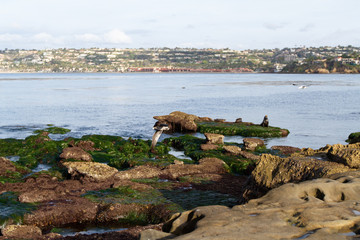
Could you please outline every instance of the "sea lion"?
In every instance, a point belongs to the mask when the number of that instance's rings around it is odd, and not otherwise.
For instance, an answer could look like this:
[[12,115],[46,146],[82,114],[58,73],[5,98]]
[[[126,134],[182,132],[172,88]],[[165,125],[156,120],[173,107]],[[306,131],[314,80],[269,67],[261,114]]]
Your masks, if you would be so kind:
[[269,116],[265,115],[263,120],[261,124],[259,125],[263,127],[268,127],[269,126],[269,122],[268,117]]
[[153,129],[156,130],[152,138],[152,142],[150,151],[153,153],[155,153],[155,147],[157,143],[157,142],[161,135],[163,131],[170,130],[169,126],[168,125],[163,123],[158,122],[154,125]]

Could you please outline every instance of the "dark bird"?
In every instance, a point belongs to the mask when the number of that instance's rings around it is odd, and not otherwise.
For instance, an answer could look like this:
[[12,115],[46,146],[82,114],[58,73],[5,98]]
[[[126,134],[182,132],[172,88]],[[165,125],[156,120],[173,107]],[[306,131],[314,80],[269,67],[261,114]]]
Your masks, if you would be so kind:
[[169,126],[166,124],[159,124],[158,122],[154,125],[153,130],[154,128],[155,132],[152,138],[152,142],[150,151],[153,153],[155,152],[155,147],[157,143],[157,142],[161,135],[163,131],[170,130]]
[[265,115],[263,120],[261,124],[259,125],[263,127],[268,127],[269,126],[269,122],[268,117],[269,116]]

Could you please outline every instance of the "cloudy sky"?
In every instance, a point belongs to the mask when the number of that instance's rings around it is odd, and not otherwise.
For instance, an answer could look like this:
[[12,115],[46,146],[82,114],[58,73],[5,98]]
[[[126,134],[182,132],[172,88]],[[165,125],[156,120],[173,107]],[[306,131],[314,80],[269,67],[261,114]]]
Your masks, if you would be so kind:
[[72,47],[76,48],[101,47],[133,48],[166,47],[227,48],[242,50],[246,49],[267,48],[277,48],[301,46],[326,46],[349,45],[360,46],[360,29],[359,18],[360,0],[180,0],[0,0],[0,50],[7,48],[34,49]]

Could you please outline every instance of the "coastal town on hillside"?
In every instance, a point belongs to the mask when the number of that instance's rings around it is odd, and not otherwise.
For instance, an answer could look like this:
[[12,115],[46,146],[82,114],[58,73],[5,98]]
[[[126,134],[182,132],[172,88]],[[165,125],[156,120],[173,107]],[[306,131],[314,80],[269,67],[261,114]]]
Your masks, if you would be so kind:
[[360,47],[348,46],[337,46],[335,47],[299,47],[279,49],[246,50],[216,49],[172,48],[127,49],[109,48],[88,48],[79,49],[67,48],[38,50],[8,49],[0,50],[0,72],[43,72],[47,73],[58,72],[152,72],[156,73],[167,72],[232,72],[239,73],[260,72],[330,73],[334,72],[349,73],[360,73]]

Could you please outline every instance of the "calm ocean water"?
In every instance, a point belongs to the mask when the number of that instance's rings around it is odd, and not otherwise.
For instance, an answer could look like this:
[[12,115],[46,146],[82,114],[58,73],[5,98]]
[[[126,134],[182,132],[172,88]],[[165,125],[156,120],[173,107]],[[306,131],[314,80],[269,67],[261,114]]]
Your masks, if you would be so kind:
[[[69,128],[73,131],[67,135],[79,137],[85,134],[108,134],[128,137],[150,139],[153,133],[152,127],[155,122],[152,116],[168,114],[173,111],[180,111],[213,118],[224,118],[230,122],[240,117],[245,121],[260,123],[265,115],[269,116],[270,125],[290,129],[290,134],[287,138],[267,139],[268,147],[275,145],[286,145],[317,148],[330,144],[343,143],[351,132],[360,131],[360,75],[314,75],[260,74],[99,74],[92,74],[0,74],[0,138],[24,138],[32,133],[34,129],[45,128],[47,123]],[[226,141],[242,142],[242,137],[227,137]],[[298,88],[302,85],[307,85],[303,90]]]

